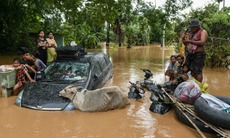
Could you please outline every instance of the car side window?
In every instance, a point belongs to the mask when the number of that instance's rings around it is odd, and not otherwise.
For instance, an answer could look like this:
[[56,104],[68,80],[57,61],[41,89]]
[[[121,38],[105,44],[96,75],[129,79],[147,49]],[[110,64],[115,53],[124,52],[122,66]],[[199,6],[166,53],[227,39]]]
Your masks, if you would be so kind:
[[104,69],[107,67],[107,64],[104,57],[101,57],[99,61],[100,63],[101,68]]
[[104,59],[107,65],[109,65],[109,62],[107,57],[104,57]]
[[94,70],[94,74],[98,77],[100,76],[102,72],[100,67],[98,61],[95,62]]

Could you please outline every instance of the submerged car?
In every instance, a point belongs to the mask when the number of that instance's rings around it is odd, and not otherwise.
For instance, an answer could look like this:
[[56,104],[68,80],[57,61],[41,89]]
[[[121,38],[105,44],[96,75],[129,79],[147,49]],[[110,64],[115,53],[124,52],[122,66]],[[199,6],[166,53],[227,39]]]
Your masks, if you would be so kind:
[[71,110],[75,109],[72,102],[69,99],[59,96],[59,92],[69,85],[80,86],[89,90],[92,90],[103,87],[106,82],[113,76],[113,69],[112,64],[107,55],[103,53],[91,52],[86,52],[82,54],[78,52],[74,52],[72,49],[72,53],[65,52],[60,54],[57,59],[49,65],[44,71],[44,78],[36,83],[31,83],[26,86],[19,94],[16,99],[16,105],[29,108],[41,110]]

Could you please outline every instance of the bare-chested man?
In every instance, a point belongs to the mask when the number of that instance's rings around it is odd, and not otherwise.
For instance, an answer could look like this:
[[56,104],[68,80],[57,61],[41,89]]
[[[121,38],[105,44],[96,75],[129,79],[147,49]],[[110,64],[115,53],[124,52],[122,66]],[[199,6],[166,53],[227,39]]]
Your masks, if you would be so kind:
[[192,34],[192,38],[189,40],[183,40],[183,43],[188,44],[188,43],[190,44],[189,49],[190,53],[189,54],[189,58],[188,60],[190,65],[189,65],[191,72],[192,76],[200,82],[202,82],[203,78],[202,71],[205,64],[205,60],[206,56],[205,51],[205,44],[207,40],[208,36],[207,32],[202,28],[201,27],[199,21],[195,19],[190,22],[190,26]]

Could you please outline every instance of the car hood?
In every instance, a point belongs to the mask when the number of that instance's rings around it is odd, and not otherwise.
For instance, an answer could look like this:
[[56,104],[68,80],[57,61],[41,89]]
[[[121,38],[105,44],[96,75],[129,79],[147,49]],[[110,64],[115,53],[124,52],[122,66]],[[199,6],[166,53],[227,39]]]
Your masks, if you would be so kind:
[[[71,101],[65,97],[59,96],[59,92],[65,88],[67,86],[71,84],[58,84],[52,83],[36,82],[38,83],[33,83],[26,86],[23,92],[21,103],[21,106],[30,108],[34,109],[43,110],[64,110],[65,108]],[[83,82],[81,85],[81,83],[74,86],[80,86],[84,87],[84,86]]]

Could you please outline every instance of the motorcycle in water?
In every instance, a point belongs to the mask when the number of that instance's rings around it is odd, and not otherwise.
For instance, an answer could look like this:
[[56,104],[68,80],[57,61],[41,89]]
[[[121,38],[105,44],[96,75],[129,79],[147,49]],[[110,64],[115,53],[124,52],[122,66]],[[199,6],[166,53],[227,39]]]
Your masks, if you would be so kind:
[[142,84],[144,88],[148,89],[149,91],[150,89],[150,87],[155,84],[153,82],[153,81],[149,79],[153,76],[153,75],[151,71],[147,69],[140,69],[145,73],[144,78],[144,83]]
[[128,98],[132,98],[138,100],[142,98],[143,97],[144,97],[145,90],[143,88],[140,82],[138,81],[135,82],[137,83],[133,83],[129,81],[130,85],[131,84],[129,93],[128,94]]
[[[145,73],[144,77],[144,81],[143,86],[151,92],[150,101],[151,99],[152,103],[150,106],[149,110],[152,112],[159,114],[164,114],[168,112],[172,107],[172,105],[171,101],[168,97],[168,96],[164,94],[160,87],[155,84],[154,84],[152,80],[149,79],[153,76],[153,74],[150,70],[146,69],[140,69]],[[163,84],[166,85],[167,87],[167,84]],[[170,85],[171,87],[171,84]]]
[[171,108],[172,110],[173,104],[166,94],[161,90],[162,89],[158,87],[160,86],[155,85],[153,86],[152,87],[150,91],[151,91],[150,101],[151,99],[152,103],[150,106],[149,110],[152,112],[160,114],[164,114],[168,112]]

